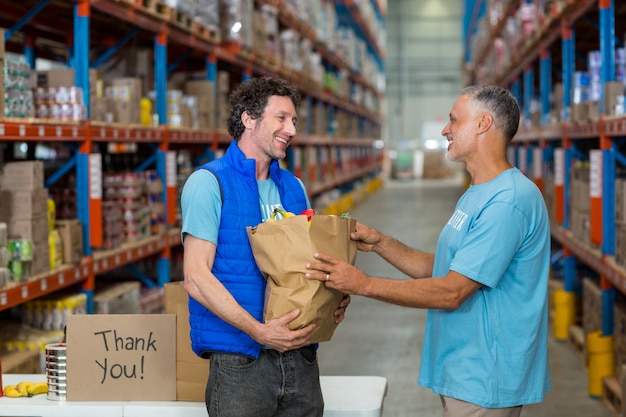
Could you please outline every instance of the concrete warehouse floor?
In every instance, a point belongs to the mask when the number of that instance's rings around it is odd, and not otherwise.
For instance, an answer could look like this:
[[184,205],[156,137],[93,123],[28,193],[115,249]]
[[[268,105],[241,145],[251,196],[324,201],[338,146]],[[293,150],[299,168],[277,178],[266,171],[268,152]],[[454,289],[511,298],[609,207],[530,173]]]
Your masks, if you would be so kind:
[[[417,384],[426,311],[396,306],[361,297],[354,297],[345,320],[337,329],[332,340],[321,344],[319,351],[321,375],[366,375],[385,376],[388,381],[388,390],[383,409],[383,417],[407,417],[411,416],[436,417],[443,415],[439,397]],[[393,236],[412,247],[433,251],[441,228],[452,212],[455,202],[464,190],[461,179],[427,180],[387,181],[385,187],[351,210],[351,215],[359,221]],[[557,341],[550,335],[550,360],[552,388],[543,403],[525,406],[521,417],[613,417],[601,400],[590,398],[587,388],[588,377],[578,353],[569,344]],[[391,267],[377,255],[359,252],[356,265],[373,275],[403,279],[402,274]]]

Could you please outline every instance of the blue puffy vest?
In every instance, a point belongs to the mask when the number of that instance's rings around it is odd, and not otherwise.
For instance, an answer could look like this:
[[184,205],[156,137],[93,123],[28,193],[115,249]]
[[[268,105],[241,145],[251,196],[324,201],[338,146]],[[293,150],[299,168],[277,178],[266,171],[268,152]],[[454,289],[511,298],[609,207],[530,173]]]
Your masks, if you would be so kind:
[[[255,263],[246,230],[246,226],[255,226],[262,222],[256,174],[256,160],[247,159],[238,147],[237,142],[233,140],[223,157],[212,161],[198,168],[210,170],[216,177],[221,189],[222,207],[216,254],[212,271],[243,308],[259,321],[263,322],[263,310],[266,281]],[[245,333],[222,320],[195,300],[189,296],[189,306],[192,348],[198,356],[207,357],[210,352],[223,352],[241,354],[257,358],[262,346]],[[279,167],[278,161],[272,161],[270,168],[270,176],[278,188],[282,205],[287,211],[299,213],[307,208],[306,196],[299,181],[288,171]]]

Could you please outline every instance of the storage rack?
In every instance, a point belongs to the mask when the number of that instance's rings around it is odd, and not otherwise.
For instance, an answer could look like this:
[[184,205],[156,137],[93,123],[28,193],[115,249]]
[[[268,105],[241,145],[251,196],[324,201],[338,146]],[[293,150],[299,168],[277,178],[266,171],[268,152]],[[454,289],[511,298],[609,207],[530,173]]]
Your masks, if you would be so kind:
[[[267,61],[260,53],[242,50],[238,44],[220,42],[214,30],[202,26],[158,0],[25,0],[19,3],[8,0],[0,0],[0,26],[9,27],[5,36],[7,51],[20,51],[33,68],[35,55],[70,63],[76,74],[76,84],[89,97],[89,68],[95,62],[102,62],[116,53],[133,37],[154,47],[154,74],[159,127],[139,127],[86,122],[74,124],[40,122],[35,120],[0,119],[0,141],[5,142],[62,142],[76,149],[76,155],[47,181],[51,181],[73,170],[77,176],[78,217],[83,225],[84,256],[79,265],[64,265],[45,274],[0,289],[0,312],[79,282],[88,297],[88,310],[93,312],[93,293],[96,276],[150,256],[159,256],[157,282],[148,285],[162,285],[170,280],[170,257],[172,248],[180,245],[180,231],[175,225],[176,188],[172,173],[175,168],[175,150],[190,148],[198,149],[211,159],[219,149],[224,149],[232,138],[223,130],[170,129],[166,124],[165,93],[168,74],[185,60],[191,66],[206,71],[208,81],[215,81],[218,67],[243,82],[253,76],[270,75],[288,79],[304,93],[306,111],[310,113],[314,106],[324,106],[332,121],[333,112],[344,112],[359,119],[359,137],[337,138],[330,122],[327,134],[313,135],[310,125],[299,135],[293,147],[297,149],[350,148],[355,150],[355,161],[338,161],[332,169],[334,175],[318,175],[308,188],[311,198],[337,187],[348,193],[354,181],[376,178],[382,168],[382,153],[372,145],[378,139],[382,120],[379,108],[367,108],[316,83],[301,74]],[[154,150],[143,165],[154,164],[165,187],[166,222],[169,227],[163,236],[157,236],[117,249],[105,251],[94,250],[102,240],[101,195],[88,191],[102,182],[102,168],[97,153],[103,143],[142,143]],[[328,69],[348,71],[351,85],[365,89],[379,101],[385,94],[374,80],[368,79],[346,63],[343,57],[315,38],[315,33],[306,22],[298,20],[280,0],[254,0],[257,6],[269,4],[278,8],[280,25],[292,29],[312,41]],[[368,52],[374,56],[382,71],[384,64],[384,50],[376,30],[369,26],[354,0],[333,1],[339,17],[350,25],[360,38],[368,41]],[[379,0],[368,0],[376,14],[377,24],[384,25],[384,6]],[[95,60],[90,53],[97,42],[100,53],[104,44],[109,47]],[[292,151],[288,155],[289,168],[293,171],[297,168]],[[342,162],[353,162],[357,169],[341,169]],[[23,31],[23,42],[15,35]],[[63,27],[72,28],[68,33]]]
[[[606,86],[615,80],[616,47],[623,46],[626,11],[622,3],[609,0],[577,0],[553,1],[542,19],[532,16],[538,27],[512,53],[509,61],[498,66],[498,44],[504,38],[506,20],[533,1],[515,0],[502,2],[501,19],[479,34],[480,18],[488,16],[487,1],[468,0],[464,24],[467,35],[463,65],[470,83],[495,84],[511,89],[521,104],[523,122],[510,150],[509,158],[545,192],[549,180],[553,191],[554,216],[551,228],[553,240],[562,248],[563,286],[566,292],[576,292],[577,265],[584,264],[599,274],[601,293],[601,331],[604,336],[614,335],[616,290],[626,295],[626,269],[616,262],[615,181],[618,168],[626,166],[624,139],[626,135],[626,116],[611,114],[611,109],[605,108]],[[588,69],[587,53],[599,49],[601,58],[600,79],[601,84],[598,115],[585,121],[575,120],[572,113],[575,104],[570,95],[575,71]],[[583,242],[571,231],[570,204],[572,179],[569,170],[576,161],[586,161],[590,167],[590,184],[589,203],[590,209],[589,242]],[[562,82],[563,95],[555,94],[553,87]],[[618,415],[618,406],[608,401],[609,408]],[[553,109],[555,105],[563,109],[555,119]]]

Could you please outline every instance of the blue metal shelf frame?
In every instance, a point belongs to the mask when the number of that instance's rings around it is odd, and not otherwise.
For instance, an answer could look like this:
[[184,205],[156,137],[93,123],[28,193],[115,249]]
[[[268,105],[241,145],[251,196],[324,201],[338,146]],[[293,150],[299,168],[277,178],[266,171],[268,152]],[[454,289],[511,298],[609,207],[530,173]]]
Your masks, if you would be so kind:
[[544,49],[541,54],[540,67],[540,86],[541,108],[541,126],[546,126],[548,123],[548,118],[551,110],[550,99],[552,80],[552,61],[550,52]]
[[[575,34],[572,28],[568,25],[563,24],[561,29],[562,35],[562,69],[563,91],[567,92],[571,91],[575,66],[575,59],[574,48],[575,44],[574,39]],[[570,115],[568,110],[571,105],[571,99],[570,94],[565,94],[564,92],[562,99],[562,109],[561,120],[566,121],[570,121]]]
[[24,53],[25,61],[33,71],[36,66],[36,59],[34,43],[34,36],[31,34],[25,34]]
[[[90,17],[89,3],[85,1],[79,1],[74,4],[74,27],[72,55],[75,59],[73,60],[75,76],[75,84],[83,90],[84,97],[90,97],[89,74]],[[81,146],[77,158],[76,168],[77,182],[77,216],[83,226],[83,243],[84,253],[87,257],[92,255],[90,221],[91,217],[90,208],[90,151],[88,138],[87,146]],[[92,313],[94,308],[93,303],[93,289],[84,284],[82,290],[87,296],[87,313]],[[90,114],[89,100],[85,100],[88,119]]]
[[522,102],[523,104],[521,89],[522,89],[520,79],[515,79],[517,80],[513,81],[510,88],[512,93],[516,98],[519,106],[522,107]]
[[[217,73],[218,75],[217,58],[213,52],[212,54],[207,54],[205,62],[206,74],[206,80],[212,82],[214,86],[212,93],[212,100],[215,104],[217,101]],[[212,118],[214,122],[217,118],[217,106],[214,106]],[[209,155],[210,160],[214,160],[215,154],[210,148],[206,151],[211,153],[207,155]],[[210,127],[215,128],[215,125]]]
[[[156,162],[157,172],[163,184],[162,199],[164,205],[168,208],[167,193],[167,182],[166,178],[167,166],[167,151],[159,149],[156,154]],[[170,281],[171,267],[171,262],[169,257],[162,254],[157,261],[157,282],[160,288]],[[169,250],[167,252],[169,255]]]
[[[160,126],[167,125],[167,76],[168,72],[167,53],[167,29],[164,25],[159,32],[155,34],[154,40],[155,54],[155,77],[156,107]],[[156,153],[156,165],[157,173],[163,184],[162,200],[165,207],[169,207],[167,189],[167,143],[164,143]],[[170,261],[169,257],[161,255],[157,262],[157,280],[160,287],[170,281]]]
[[465,0],[465,4],[463,18],[463,32],[465,35],[465,39],[463,40],[464,50],[464,62],[467,63],[471,62],[474,58],[472,55],[471,41],[476,31],[478,21],[483,17],[486,12],[486,0]]
[[[80,4],[76,3],[74,6],[74,34],[75,44],[73,49],[76,57],[76,64],[74,68],[76,86],[82,88],[84,93],[84,97],[89,97],[88,59],[89,55],[89,15],[81,15]],[[76,166],[77,184],[77,210],[78,218],[83,225],[90,225],[89,194],[89,154],[84,151],[79,152]],[[83,240],[85,243],[85,255],[91,255],[90,234],[89,227],[83,227]],[[86,105],[89,113],[89,106],[88,101]]]
[[162,28],[161,32],[157,33],[154,38],[155,58],[155,76],[156,108],[158,117],[159,125],[163,126],[167,124],[167,40],[166,28]]
[[[607,82],[615,80],[615,33],[614,10],[613,0],[599,1],[600,25],[600,35],[601,67],[601,81],[603,87]],[[604,88],[602,88],[600,95],[600,110],[601,114],[605,114]]]
[[531,116],[531,111],[530,113],[531,106],[531,102],[533,98],[534,94],[534,70],[530,67],[524,70],[524,78],[523,87],[524,101],[523,105],[524,111],[524,116],[526,120],[530,120]]

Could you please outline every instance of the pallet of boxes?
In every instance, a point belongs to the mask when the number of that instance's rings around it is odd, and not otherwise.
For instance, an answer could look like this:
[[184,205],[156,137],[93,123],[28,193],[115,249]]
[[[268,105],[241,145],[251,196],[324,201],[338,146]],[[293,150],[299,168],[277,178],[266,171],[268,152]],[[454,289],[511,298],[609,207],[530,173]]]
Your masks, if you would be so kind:
[[44,170],[42,161],[20,161],[6,163],[0,169],[0,222],[6,224],[6,247],[8,251],[8,268],[10,272],[10,281],[24,281],[32,276],[50,271],[49,229],[48,212],[48,191],[44,186]]

